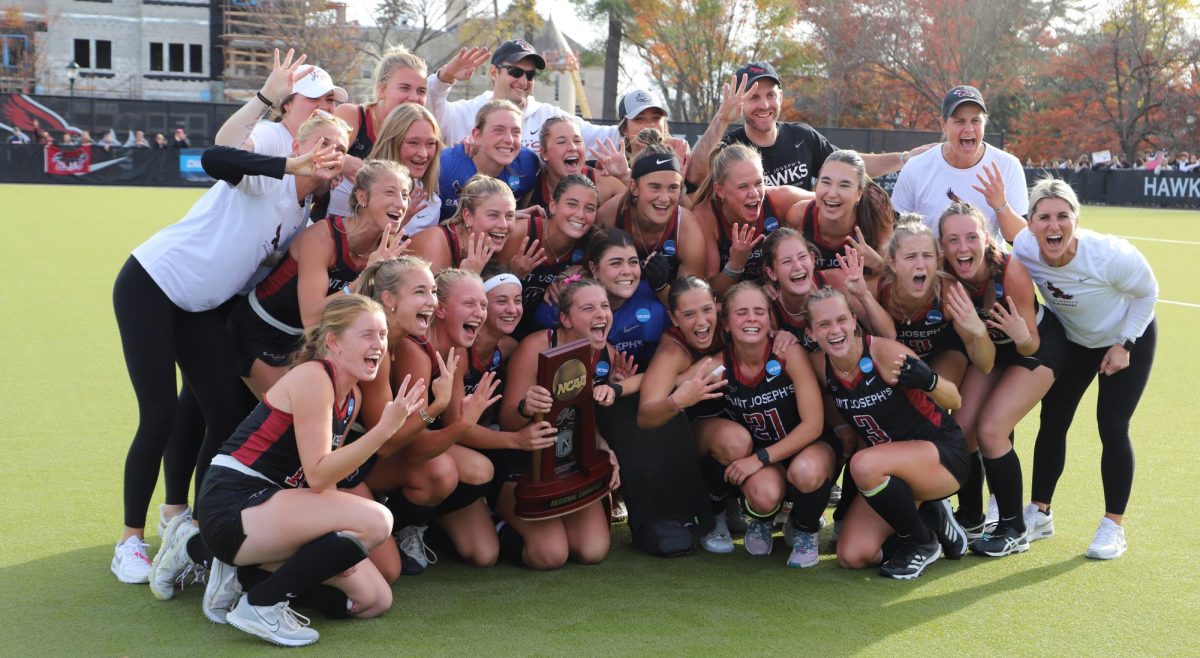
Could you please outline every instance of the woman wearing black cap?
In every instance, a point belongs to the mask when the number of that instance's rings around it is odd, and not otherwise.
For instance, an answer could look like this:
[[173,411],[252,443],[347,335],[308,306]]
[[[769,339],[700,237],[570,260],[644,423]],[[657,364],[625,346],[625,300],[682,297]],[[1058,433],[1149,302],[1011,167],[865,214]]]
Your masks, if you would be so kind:
[[[810,125],[800,122],[778,122],[783,100],[780,76],[769,62],[751,62],[738,70],[732,81],[724,86],[723,100],[707,130],[693,149],[702,156],[693,158],[687,168],[687,181],[697,185],[708,175],[708,155],[718,143],[741,143],[756,149],[761,154],[766,184],[770,186],[791,185],[812,191],[813,180],[827,156],[838,149]],[[900,169],[910,156],[924,151],[930,146],[922,146],[908,153],[861,154],[870,176],[878,176]],[[729,124],[741,117],[745,125],[727,132]]]
[[577,118],[561,108],[540,102],[533,98],[537,78],[546,67],[546,61],[530,43],[519,39],[503,42],[491,56],[490,76],[493,82],[492,90],[469,99],[448,102],[448,96],[453,84],[470,79],[487,58],[488,50],[482,47],[464,48],[449,62],[429,76],[427,106],[438,121],[447,144],[457,144],[470,134],[477,111],[490,100],[510,100],[523,111],[522,147],[537,149],[542,124],[552,116],[568,116],[576,121],[588,147],[593,148],[606,139],[617,141],[619,136],[616,127],[595,125]]
[[999,246],[1009,242],[1025,224],[1021,217],[1027,213],[1026,182],[1022,165],[1016,157],[984,141],[988,116],[983,97],[975,87],[960,85],[950,90],[943,99],[941,110],[943,141],[940,147],[912,157],[900,173],[891,197],[896,212],[915,212],[922,215],[926,224],[938,235],[937,220],[952,201],[967,202],[984,212],[987,231]]

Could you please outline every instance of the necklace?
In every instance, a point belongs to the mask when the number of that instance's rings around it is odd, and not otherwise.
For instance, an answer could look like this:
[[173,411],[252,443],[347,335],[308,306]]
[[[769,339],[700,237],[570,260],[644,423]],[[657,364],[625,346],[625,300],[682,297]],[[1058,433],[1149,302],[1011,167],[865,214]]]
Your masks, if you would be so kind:
[[779,302],[781,307],[789,316],[794,317],[802,317],[805,313],[803,310],[795,312],[788,308],[786,303],[782,292],[780,292],[779,298]]
[[569,242],[565,251],[561,255],[551,247],[552,236],[550,235],[551,231],[551,227],[548,223],[546,230],[547,235],[545,237],[543,244],[544,249],[552,256],[552,264],[559,264],[565,256],[570,252],[572,246]]
[[[837,367],[837,365],[832,365],[837,373],[843,377],[841,378],[848,380],[852,378],[853,374],[859,370],[857,363],[848,370],[843,370]],[[830,364],[833,363],[831,358]]]

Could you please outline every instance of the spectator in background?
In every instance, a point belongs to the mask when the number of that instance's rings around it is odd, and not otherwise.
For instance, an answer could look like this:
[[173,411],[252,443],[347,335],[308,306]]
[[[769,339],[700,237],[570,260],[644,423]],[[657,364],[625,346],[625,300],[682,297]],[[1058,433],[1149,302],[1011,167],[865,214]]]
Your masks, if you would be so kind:
[[133,146],[135,148],[150,148],[150,144],[146,138],[144,132],[138,129],[135,134],[135,138]]
[[190,148],[190,142],[183,128],[176,128],[171,140],[171,146],[174,148]]
[[158,149],[167,149],[169,145],[165,137],[162,133],[156,133],[153,148]]
[[39,143],[43,145],[51,146],[56,144],[56,143],[52,135],[48,131],[42,130],[39,133]]
[[13,127],[11,134],[7,141],[10,144],[29,144],[31,140],[29,136],[22,131],[19,127]]
[[1180,155],[1178,169],[1182,172],[1190,172],[1196,170],[1200,165],[1200,161],[1197,160],[1197,156],[1185,152]]
[[116,138],[115,131],[110,129],[100,141],[96,142],[96,145],[103,147],[107,150],[113,147],[118,147],[122,145],[120,141]]
[[1091,168],[1090,158],[1086,155],[1081,155],[1077,161],[1074,168],[1076,172],[1088,170]]
[[79,144],[78,137],[76,134],[69,132],[65,132],[62,139],[61,144],[65,146],[73,146]]
[[94,141],[88,130],[83,130],[79,137],[79,144],[84,145],[92,145]]

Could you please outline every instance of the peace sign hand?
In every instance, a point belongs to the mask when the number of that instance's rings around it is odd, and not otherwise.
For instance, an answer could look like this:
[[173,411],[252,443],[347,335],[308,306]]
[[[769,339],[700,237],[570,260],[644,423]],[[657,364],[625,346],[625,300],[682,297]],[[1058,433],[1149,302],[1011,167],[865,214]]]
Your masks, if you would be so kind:
[[286,96],[291,93],[295,82],[309,73],[315,67],[309,66],[301,68],[301,64],[306,60],[306,55],[302,54],[293,61],[294,49],[289,49],[281,63],[279,49],[275,48],[274,53],[274,64],[273,69],[264,84],[261,90],[262,95],[276,105]]
[[862,256],[863,269],[869,268],[876,273],[880,273],[883,271],[884,261],[880,255],[865,238],[860,227],[856,225],[854,228],[854,235],[846,237],[844,243],[845,245],[858,251]]
[[478,233],[468,232],[467,239],[467,255],[460,261],[460,267],[480,274],[490,260],[494,253],[494,248],[488,236]]
[[538,266],[545,262],[547,258],[544,249],[540,247],[540,242],[537,238],[531,241],[528,236],[523,238],[521,246],[517,253],[509,260],[509,269],[518,279],[523,279]]

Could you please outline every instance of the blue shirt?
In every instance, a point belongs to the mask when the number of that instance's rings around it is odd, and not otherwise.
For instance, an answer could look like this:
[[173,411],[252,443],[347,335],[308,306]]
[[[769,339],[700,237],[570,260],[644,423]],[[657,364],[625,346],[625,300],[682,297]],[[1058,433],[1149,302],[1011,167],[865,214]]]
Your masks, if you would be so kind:
[[[667,324],[667,311],[646,283],[642,281],[632,297],[613,312],[613,324],[609,332],[608,341],[616,350],[632,355],[640,370],[644,371],[655,351]],[[535,310],[535,319],[538,325],[548,328],[558,326],[558,310],[556,306],[544,303]]]
[[[451,148],[442,150],[440,157],[439,192],[441,199],[441,219],[445,220],[451,217],[457,208],[459,196],[462,189],[470,178],[477,173],[477,168],[461,143]],[[522,147],[513,162],[502,170],[497,178],[507,183],[518,199],[531,190],[537,185],[540,166],[540,159],[534,150]]]

